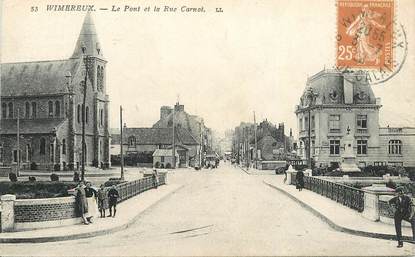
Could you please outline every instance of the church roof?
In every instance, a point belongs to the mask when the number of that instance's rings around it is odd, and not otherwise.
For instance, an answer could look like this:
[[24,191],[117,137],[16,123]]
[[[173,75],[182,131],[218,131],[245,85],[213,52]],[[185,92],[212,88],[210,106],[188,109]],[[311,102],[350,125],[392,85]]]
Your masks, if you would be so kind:
[[66,75],[70,72],[70,74],[75,74],[80,64],[80,59],[71,59],[67,60],[61,60],[14,63],[7,63],[1,64],[1,88],[0,95],[5,97],[10,96],[39,95],[61,94],[68,93],[67,83],[67,79]]
[[86,48],[85,49],[85,54],[90,56],[101,57],[103,60],[103,53],[98,38],[93,20],[90,12],[88,12],[85,17],[84,20],[79,37],[78,38],[74,51],[71,58],[77,58],[81,57],[84,53],[82,51],[82,47]]
[[[64,119],[20,119],[20,134],[49,134],[53,132],[58,130],[59,128],[65,121]],[[15,135],[17,130],[17,123],[16,119],[2,119],[0,123],[0,130],[2,135],[10,134]]]
[[82,63],[82,48],[85,47],[85,54],[103,59],[102,51],[91,15],[88,11],[85,17],[74,51],[71,58],[66,60],[37,61],[33,62],[9,63],[1,64],[1,89],[0,94],[2,97],[19,96],[24,96],[60,94],[68,93],[68,89],[67,84],[68,80],[67,75],[70,74],[74,76]]

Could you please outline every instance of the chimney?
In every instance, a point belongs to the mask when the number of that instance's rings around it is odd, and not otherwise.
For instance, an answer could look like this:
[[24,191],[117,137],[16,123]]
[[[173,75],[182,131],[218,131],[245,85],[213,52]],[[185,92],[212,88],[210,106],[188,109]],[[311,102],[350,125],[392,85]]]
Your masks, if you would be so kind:
[[165,118],[169,115],[170,115],[171,112],[172,114],[172,108],[168,106],[162,106],[160,109],[160,120],[166,119]]
[[351,82],[346,78],[343,79],[344,95],[344,103],[347,104],[353,104],[353,83]]
[[184,111],[184,105],[181,105],[177,102],[175,106],[175,111],[177,112]]

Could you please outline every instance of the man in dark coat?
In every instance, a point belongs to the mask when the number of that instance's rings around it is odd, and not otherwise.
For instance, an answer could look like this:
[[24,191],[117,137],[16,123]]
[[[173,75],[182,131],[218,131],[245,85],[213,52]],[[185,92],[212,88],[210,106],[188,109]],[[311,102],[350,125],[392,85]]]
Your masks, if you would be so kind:
[[304,175],[303,170],[302,172],[301,170],[297,172],[296,177],[296,187],[300,192],[304,187]]
[[[110,215],[107,217],[115,217],[116,211],[116,207],[119,196],[119,194],[117,190],[115,185],[114,184],[108,192],[108,199]],[[113,209],[113,213],[112,211]]]
[[415,220],[413,216],[411,203],[411,198],[404,194],[403,188],[397,188],[395,191],[397,195],[389,201],[389,205],[390,204],[395,207],[394,221],[398,244],[398,248],[403,247],[402,234],[402,230],[401,225],[403,219],[411,223],[412,230],[413,236],[413,240],[415,240]]

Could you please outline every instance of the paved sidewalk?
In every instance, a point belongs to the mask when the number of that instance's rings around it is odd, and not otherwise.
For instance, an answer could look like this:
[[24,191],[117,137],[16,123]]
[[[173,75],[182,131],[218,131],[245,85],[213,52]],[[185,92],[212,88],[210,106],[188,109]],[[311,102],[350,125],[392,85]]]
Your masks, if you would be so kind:
[[276,175],[276,174],[275,170],[261,170],[253,168],[252,167],[247,169],[246,167],[242,166],[237,166],[241,169],[246,173],[250,175]]
[[[374,238],[378,238],[392,240],[396,240],[394,225],[371,221],[363,217],[362,214],[327,198],[311,191],[304,189],[300,192],[292,185],[287,185],[283,183],[284,176],[274,176],[270,177],[264,178],[263,182],[269,186],[281,192],[294,200],[318,217],[327,223],[336,230],[350,234]],[[406,241],[412,239],[412,232],[410,227],[402,227],[402,232]]]
[[[5,233],[0,233],[0,243],[33,243],[59,241],[77,239],[103,235],[126,229],[130,225],[140,217],[143,213],[162,200],[184,186],[176,184],[167,184],[154,189],[146,191],[136,196],[117,205],[117,213],[115,218],[110,217],[102,218],[95,218],[93,224],[88,225],[80,224],[54,228]],[[107,215],[110,213],[107,209]]]

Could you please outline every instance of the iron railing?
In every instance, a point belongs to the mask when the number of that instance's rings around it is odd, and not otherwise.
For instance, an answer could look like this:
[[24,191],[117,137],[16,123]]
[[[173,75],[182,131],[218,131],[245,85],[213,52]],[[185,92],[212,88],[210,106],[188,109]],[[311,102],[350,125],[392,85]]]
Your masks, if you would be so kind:
[[[156,187],[156,183],[155,179],[151,176],[147,177],[145,177],[141,179],[127,182],[120,184],[117,185],[117,189],[119,193],[118,203],[119,202],[121,202],[139,194],[143,192]],[[166,182],[166,173],[162,173],[158,175],[159,178],[157,186],[164,185]]]
[[313,177],[305,176],[304,179],[304,187],[309,190],[315,192],[328,198],[360,212],[364,211],[364,191],[362,190],[345,185]]

